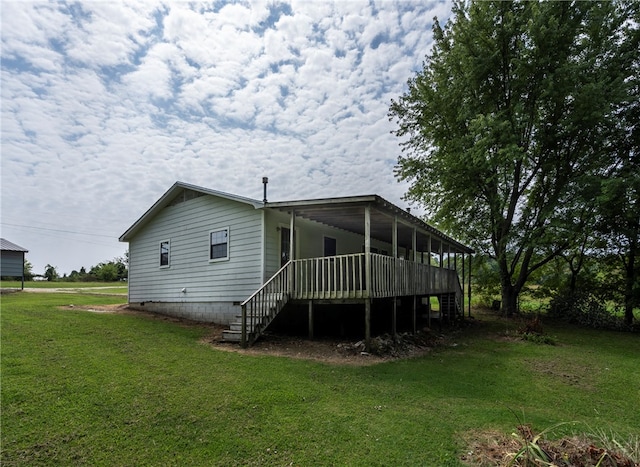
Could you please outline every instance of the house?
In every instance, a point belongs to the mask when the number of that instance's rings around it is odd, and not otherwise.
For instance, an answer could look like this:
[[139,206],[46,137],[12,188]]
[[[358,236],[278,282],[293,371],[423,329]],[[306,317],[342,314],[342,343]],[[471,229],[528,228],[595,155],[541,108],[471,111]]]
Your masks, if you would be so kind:
[[21,278],[22,284],[21,288],[24,289],[24,268],[25,254],[29,251],[3,238],[0,238],[0,277],[8,277]]
[[264,201],[260,201],[188,184],[177,182],[119,238],[121,242],[129,242],[129,305],[135,308],[231,326],[224,338],[250,344],[277,318],[288,315],[295,321],[306,321],[311,336],[317,323],[324,323],[322,308],[336,310],[354,310],[368,343],[373,325],[387,323],[395,334],[398,321],[415,330],[424,314],[430,319],[430,297],[437,297],[441,312],[450,318],[463,315],[465,266],[470,272],[472,250],[402,209],[376,195],[277,202],[266,202],[266,177]]

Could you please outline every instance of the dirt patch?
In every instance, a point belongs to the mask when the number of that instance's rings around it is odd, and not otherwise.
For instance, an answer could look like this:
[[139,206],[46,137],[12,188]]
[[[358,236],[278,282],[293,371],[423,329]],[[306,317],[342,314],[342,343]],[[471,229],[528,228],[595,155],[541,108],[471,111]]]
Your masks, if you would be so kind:
[[150,319],[173,322],[181,326],[202,328],[207,331],[200,342],[218,350],[250,355],[269,355],[317,361],[334,364],[357,365],[371,365],[393,360],[420,357],[432,352],[435,348],[449,345],[455,346],[450,336],[425,329],[414,335],[409,333],[400,333],[394,338],[388,334],[372,338],[370,352],[366,351],[364,340],[351,340],[328,338],[308,339],[300,337],[266,333],[250,348],[244,349],[237,343],[222,342],[222,335],[227,326],[197,322],[186,319],[132,309],[126,304],[109,305],[75,306],[74,305],[60,306],[61,310],[79,310],[96,313],[123,313],[135,315]]
[[130,310],[127,304],[105,305],[96,305],[90,306],[86,305],[78,306],[72,305],[60,306],[57,308],[64,310],[77,310],[98,313],[124,313],[134,310]]
[[480,467],[525,466],[588,467],[598,466],[603,467],[638,467],[638,463],[634,462],[629,455],[617,449],[609,449],[599,446],[586,436],[573,436],[555,440],[549,440],[535,436],[528,425],[520,425],[512,435],[491,431],[470,434],[466,436],[467,448],[460,460],[466,465]]
[[432,352],[435,347],[443,345],[446,340],[443,336],[423,332],[415,335],[407,334],[398,334],[395,340],[389,334],[372,338],[371,349],[367,353],[364,340],[354,341],[328,338],[316,339],[312,340],[299,337],[270,334],[265,334],[251,348],[243,349],[237,344],[221,342],[222,328],[219,334],[215,333],[202,339],[202,342],[216,349],[251,355],[269,355],[317,361],[334,364],[355,365],[370,365],[398,359],[412,358],[422,356]]
[[595,391],[595,376],[601,372],[592,367],[574,362],[571,368],[566,368],[558,367],[556,361],[542,361],[531,359],[525,359],[524,361],[531,370],[536,374],[549,377],[568,385],[578,387],[587,391]]

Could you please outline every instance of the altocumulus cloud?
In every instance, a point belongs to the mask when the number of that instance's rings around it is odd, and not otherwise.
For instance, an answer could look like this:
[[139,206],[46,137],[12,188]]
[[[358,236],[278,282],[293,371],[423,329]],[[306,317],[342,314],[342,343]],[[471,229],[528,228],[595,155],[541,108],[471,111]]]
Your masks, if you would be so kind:
[[433,16],[444,22],[451,12],[449,3],[418,0],[382,1],[285,1],[235,2],[43,2],[7,1],[1,3],[2,69],[2,236],[29,249],[36,274],[49,262],[65,273],[122,255],[126,247],[116,238],[177,180],[260,199],[262,175],[270,176],[269,199],[276,200],[376,193],[400,205],[406,186],[395,181],[392,170],[400,150],[387,115],[390,99],[398,97],[431,48]]

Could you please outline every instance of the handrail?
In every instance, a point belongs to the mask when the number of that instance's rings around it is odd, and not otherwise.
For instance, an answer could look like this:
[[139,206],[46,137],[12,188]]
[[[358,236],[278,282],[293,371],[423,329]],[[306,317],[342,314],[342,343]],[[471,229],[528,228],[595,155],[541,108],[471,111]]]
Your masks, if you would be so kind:
[[[241,345],[245,347],[258,337],[258,333],[268,325],[278,312],[282,309],[289,299],[290,293],[290,288],[289,279],[292,262],[288,261],[284,266],[247,299],[241,305],[242,315],[241,319],[242,323],[241,334]],[[250,336],[247,335],[248,329]]]
[[[366,253],[353,254],[293,260],[289,261],[255,292],[241,304],[242,316],[241,343],[245,347],[253,342],[290,299],[313,300],[333,300],[394,297],[413,295],[432,295],[454,293],[456,302],[460,303],[462,296],[462,290],[457,272],[452,269],[443,268],[379,254],[369,254],[371,259],[371,281],[366,280]],[[367,291],[367,282],[371,284]]]

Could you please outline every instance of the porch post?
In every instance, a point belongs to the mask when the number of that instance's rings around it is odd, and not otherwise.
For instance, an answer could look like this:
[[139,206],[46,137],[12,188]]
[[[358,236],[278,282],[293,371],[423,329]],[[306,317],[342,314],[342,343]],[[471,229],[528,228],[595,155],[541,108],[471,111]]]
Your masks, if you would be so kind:
[[411,258],[413,262],[412,269],[413,274],[411,288],[413,295],[417,294],[418,287],[417,276],[418,278],[417,271],[418,254],[417,249],[417,229],[414,227],[412,231],[412,248],[413,254]]
[[[290,227],[290,235],[289,256],[289,260],[291,261],[295,260],[295,211],[294,209],[291,210]],[[288,290],[291,295],[294,291],[294,277],[295,271],[293,268],[289,268],[288,281]]]
[[413,294],[412,307],[412,324],[413,334],[417,333],[416,332],[416,328],[417,316],[416,318],[417,308],[416,303],[417,297],[416,295],[419,288],[419,285],[417,281],[418,277],[418,268],[417,261],[418,263],[417,240],[417,230],[414,226],[412,233],[413,264],[412,290]]
[[427,263],[428,279],[428,286],[429,292],[431,292],[433,288],[434,285],[432,281],[431,266],[432,242],[432,238],[431,234],[428,234],[427,243],[427,253],[428,253],[427,257],[428,261]]
[[396,215],[393,219],[392,226],[392,255],[394,259],[398,257],[398,220]]
[[470,252],[469,257],[469,262],[468,283],[468,316],[471,317],[471,288],[472,268],[472,255]]
[[417,330],[417,297],[414,293],[413,297],[412,306],[412,310],[413,314],[412,319],[413,334],[416,334]]
[[293,209],[291,210],[290,227],[290,237],[289,254],[289,258],[292,262],[295,258],[295,234],[294,236],[295,230],[295,210]]
[[442,317],[442,291],[445,287],[443,286],[444,282],[444,274],[442,274],[442,269],[444,269],[444,243],[442,239],[440,240],[439,257],[439,266],[441,270],[439,276],[438,285],[438,289],[439,295],[438,293],[439,309]]
[[414,226],[412,233],[412,241],[413,257],[413,261],[416,262],[418,261],[417,242],[417,230]]
[[392,317],[392,334],[394,341],[397,333],[397,295],[399,286],[398,282],[398,220],[397,215],[393,217],[392,228],[392,252],[394,269],[393,274],[393,282],[392,286],[393,294]]
[[392,312],[392,337],[394,341],[396,340],[397,332],[397,297],[395,296],[393,297]]
[[370,321],[371,313],[371,307],[372,293],[371,286],[372,282],[371,277],[372,270],[370,253],[371,247],[371,218],[370,205],[366,205],[364,214],[365,214],[365,283],[366,290],[365,301],[365,347],[367,352],[370,352],[371,336],[371,325]]
[[308,306],[308,329],[309,339],[313,339],[314,335],[313,316],[313,301],[309,299]]
[[465,290],[465,279],[466,281],[465,274],[465,255],[463,251],[462,256],[462,281],[461,285],[462,289],[462,315],[464,319],[464,307],[466,291]]

